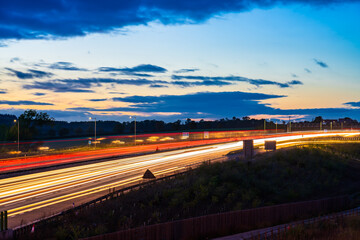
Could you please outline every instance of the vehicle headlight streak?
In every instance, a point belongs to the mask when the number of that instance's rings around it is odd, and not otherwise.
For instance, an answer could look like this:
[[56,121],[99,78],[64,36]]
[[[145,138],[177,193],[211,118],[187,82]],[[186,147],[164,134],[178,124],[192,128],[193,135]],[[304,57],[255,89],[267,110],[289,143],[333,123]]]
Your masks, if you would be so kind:
[[[196,163],[208,155],[234,150],[242,148],[243,142],[238,140],[238,142],[224,143],[216,145],[199,147],[183,150],[177,150],[149,155],[140,156],[114,160],[43,172],[14,177],[0,180],[0,209],[9,211],[9,217],[19,214],[62,202],[103,191],[110,187],[119,186],[140,180],[143,172],[148,168],[154,169],[153,172],[157,174],[168,173],[177,169],[182,169],[188,164]],[[346,137],[358,135],[360,133],[344,132],[339,133],[333,132],[320,132],[311,134],[284,136],[272,137],[254,140],[254,145],[263,145],[265,140],[275,140],[280,143],[290,141],[294,141],[305,138],[329,137],[334,136],[342,136]]]

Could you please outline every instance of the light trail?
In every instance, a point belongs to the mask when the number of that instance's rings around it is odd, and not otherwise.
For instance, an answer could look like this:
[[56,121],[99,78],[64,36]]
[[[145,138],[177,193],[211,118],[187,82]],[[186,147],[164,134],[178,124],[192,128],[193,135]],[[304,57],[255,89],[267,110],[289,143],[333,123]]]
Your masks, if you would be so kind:
[[[7,178],[0,179],[0,211],[8,210],[9,214],[10,220],[17,216],[47,207],[52,206],[58,206],[59,211],[70,206],[61,204],[70,201],[75,201],[80,198],[87,198],[88,202],[94,194],[99,194],[110,188],[117,187],[121,187],[127,184],[138,182],[146,169],[149,169],[157,176],[183,169],[188,165],[222,156],[231,151],[241,149],[243,144],[241,140],[236,142],[225,143],[209,146],[205,146],[188,149],[176,150],[147,155],[112,160],[71,167]],[[352,136],[360,133],[338,132],[304,134],[298,133],[298,135],[271,137],[253,140],[255,146],[263,145],[265,140],[274,140],[280,144],[294,141],[298,141],[302,139],[338,136]]]

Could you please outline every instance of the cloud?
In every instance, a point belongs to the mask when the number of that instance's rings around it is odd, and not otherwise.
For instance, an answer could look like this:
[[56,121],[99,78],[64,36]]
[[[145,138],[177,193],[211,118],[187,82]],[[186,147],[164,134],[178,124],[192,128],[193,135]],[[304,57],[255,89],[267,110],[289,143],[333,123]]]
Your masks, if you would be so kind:
[[325,118],[336,119],[344,117],[350,117],[356,119],[360,119],[360,108],[320,108],[298,109],[282,109],[274,108],[260,101],[271,99],[286,97],[282,95],[276,95],[260,93],[234,92],[199,92],[194,94],[176,95],[146,96],[132,96],[112,98],[114,102],[127,103],[127,107],[96,108],[84,107],[70,108],[66,110],[78,111],[84,111],[94,113],[104,114],[107,116],[113,115],[117,120],[119,115],[133,115],[135,111],[140,116],[154,116],[171,121],[179,119],[194,118],[211,118],[216,119],[235,116],[274,116],[273,119],[280,119],[296,116],[300,118],[310,120],[317,116],[322,116]]
[[38,70],[30,69],[26,72],[23,72],[19,71],[9,68],[4,68],[7,70],[13,73],[9,74],[11,75],[15,75],[17,78],[22,79],[27,79],[40,78],[51,77],[55,74],[52,73]]
[[234,84],[232,82],[217,80],[204,80],[202,81],[191,81],[193,82],[187,81],[175,81],[171,82],[171,84],[185,88],[186,87],[203,86],[217,86],[221,87],[222,86],[230,85]]
[[220,1],[216,0],[204,1],[185,0],[179,1],[166,1],[162,0],[144,1],[112,0],[105,0],[100,3],[95,0],[73,0],[53,1],[39,0],[35,1],[23,0],[16,0],[12,1],[2,1],[0,11],[0,39],[35,39],[64,38],[78,36],[82,36],[96,32],[107,32],[123,28],[127,26],[142,25],[146,25],[150,22],[157,21],[165,25],[173,24],[196,23],[203,22],[210,18],[227,13],[242,12],[249,11],[255,8],[261,8],[265,9],[279,5],[299,4],[320,6],[321,5],[338,4],[348,2],[357,2],[360,0],[319,0],[315,1],[303,0],[228,0]]
[[328,68],[328,66],[325,62],[315,59],[313,59],[316,64],[323,68]]
[[13,57],[15,58],[11,58],[10,61],[12,63],[20,61],[20,58],[18,57]]
[[49,90],[55,92],[69,92],[86,93],[90,93],[95,92],[92,90],[86,89],[91,87],[91,84],[78,83],[68,83],[56,81],[43,82],[35,81],[35,82],[31,84],[27,84],[22,87],[25,89],[34,89]]
[[37,93],[33,93],[33,95],[38,96],[42,96],[46,95],[46,93],[36,92]]
[[54,105],[50,103],[37,102],[31,101],[14,101],[0,100],[0,105]]
[[102,109],[98,109],[98,111],[124,111],[149,113],[154,112],[160,112],[164,113],[175,112],[179,112],[190,117],[200,116],[216,117],[227,116],[235,114],[237,116],[242,113],[249,115],[249,114],[261,112],[270,112],[271,108],[263,104],[259,103],[259,101],[268,99],[284,97],[280,95],[273,95],[258,93],[234,92],[199,92],[194,94],[180,95],[143,96],[134,96],[113,98],[113,101],[128,103],[129,107]]
[[36,81],[31,84],[27,84],[22,87],[25,89],[37,89],[50,90],[56,92],[95,92],[89,88],[97,87],[95,86],[100,87],[104,84],[129,85],[139,86],[157,84],[165,84],[169,82],[158,80],[136,79],[123,79],[101,78],[79,78],[77,79],[66,79],[45,81]]
[[142,77],[149,77],[153,76],[147,73],[162,73],[167,72],[167,69],[166,69],[162,67],[150,64],[143,64],[130,68],[122,68],[106,67],[102,67],[98,68],[98,71],[101,72],[105,72],[118,73],[122,74],[135,76]]
[[173,72],[176,73],[186,73],[198,71],[200,70],[196,68],[191,68],[189,69],[180,69]]
[[214,77],[204,76],[190,76],[176,75],[172,75],[172,79],[177,80],[185,79],[188,80],[202,80],[200,81],[191,82],[185,81],[176,81],[172,82],[172,84],[177,85],[179,85],[183,87],[200,86],[221,86],[234,84],[236,82],[246,82],[250,84],[254,85],[258,87],[264,85],[273,85],[277,86],[281,88],[287,88],[292,86],[293,85],[298,85],[302,84],[302,82],[297,80],[293,80],[289,82],[283,83],[268,80],[260,79],[250,79],[245,77],[237,76]]
[[95,102],[99,102],[109,100],[105,98],[103,99],[89,99],[89,101]]
[[301,81],[297,80],[294,80],[287,82],[287,84],[292,85],[303,85],[303,83]]
[[5,90],[0,89],[0,94],[6,94],[8,92]]
[[49,65],[48,64],[48,68],[53,69],[59,70],[74,71],[88,71],[87,69],[83,68],[79,68],[73,65],[75,64],[68,62],[57,62]]
[[311,73],[313,72],[307,68],[303,69],[306,71],[304,72]]
[[159,84],[152,84],[148,87],[155,88],[168,88],[168,86]]
[[348,105],[352,107],[360,108],[360,101],[358,102],[348,102],[344,104],[347,105]]

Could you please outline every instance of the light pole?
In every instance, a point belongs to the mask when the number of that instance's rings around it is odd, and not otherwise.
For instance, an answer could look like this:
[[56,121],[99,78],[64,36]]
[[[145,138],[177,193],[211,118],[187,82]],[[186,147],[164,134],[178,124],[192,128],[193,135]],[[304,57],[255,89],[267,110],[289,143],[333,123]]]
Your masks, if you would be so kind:
[[277,132],[277,120],[275,124],[276,126],[276,134]]
[[19,149],[19,120],[14,119],[14,123],[18,122],[16,123],[18,123],[18,128],[17,126],[18,130],[18,138],[17,142],[18,148],[18,154],[20,152]]
[[134,145],[136,145],[136,116],[132,116],[128,117],[131,119],[134,118]]
[[264,119],[264,133],[266,130],[266,119]]
[[95,139],[94,137],[95,149],[96,147],[96,142],[97,144],[96,137],[96,118],[89,117],[89,121],[90,120],[94,119],[95,127]]
[[289,115],[289,121],[288,132],[291,132],[291,117]]

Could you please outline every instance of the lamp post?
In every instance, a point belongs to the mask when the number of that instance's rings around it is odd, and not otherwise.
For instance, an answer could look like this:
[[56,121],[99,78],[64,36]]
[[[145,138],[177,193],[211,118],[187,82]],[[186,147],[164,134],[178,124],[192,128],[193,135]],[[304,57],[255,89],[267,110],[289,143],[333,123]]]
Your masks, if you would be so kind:
[[264,133],[266,130],[266,119],[264,119]]
[[276,126],[276,134],[277,132],[277,120],[275,124]]
[[136,116],[132,116],[128,117],[131,119],[134,118],[134,145],[136,145]]
[[96,118],[89,117],[89,121],[90,120],[94,119],[95,127],[95,139],[94,137],[95,149],[96,147],[96,142],[97,144],[96,137]]
[[19,149],[19,120],[14,119],[14,123],[18,122],[16,123],[18,123],[18,128],[17,126],[18,130],[18,138],[17,142],[18,148],[18,154],[20,152]]

